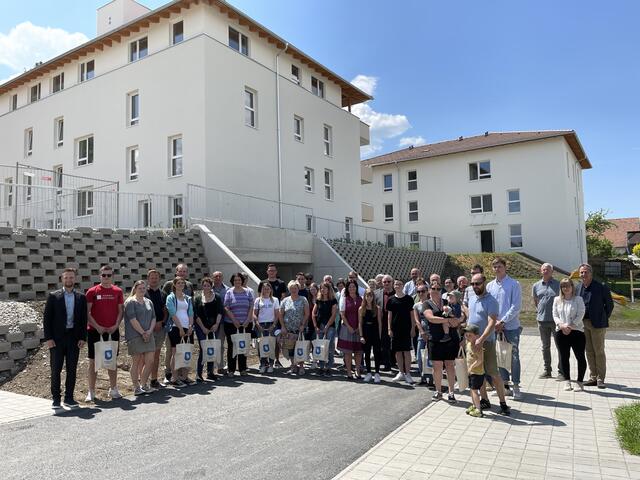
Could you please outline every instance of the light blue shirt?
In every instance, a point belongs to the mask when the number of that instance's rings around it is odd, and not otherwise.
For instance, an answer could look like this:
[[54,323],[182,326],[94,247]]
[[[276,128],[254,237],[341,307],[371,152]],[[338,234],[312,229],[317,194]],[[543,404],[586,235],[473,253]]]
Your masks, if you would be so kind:
[[411,280],[407,282],[406,282],[404,286],[403,291],[406,295],[413,296],[415,295],[416,286],[415,281]]
[[486,288],[488,293],[494,297],[497,301],[499,306],[499,311],[498,320],[504,322],[504,328],[507,330],[514,330],[520,328],[519,313],[521,309],[521,287],[518,281],[507,275],[500,281],[495,279],[488,283]]
[[[469,298],[469,316],[468,323],[478,326],[480,335],[482,335],[488,326],[489,316],[498,316],[499,308],[497,300],[487,292],[481,296],[474,295]],[[487,342],[495,342],[495,329],[490,334],[486,339]]]
[[64,292],[64,296],[66,311],[67,318],[66,319],[66,328],[70,329],[74,327],[74,315],[75,293],[73,290],[69,293],[65,288]]

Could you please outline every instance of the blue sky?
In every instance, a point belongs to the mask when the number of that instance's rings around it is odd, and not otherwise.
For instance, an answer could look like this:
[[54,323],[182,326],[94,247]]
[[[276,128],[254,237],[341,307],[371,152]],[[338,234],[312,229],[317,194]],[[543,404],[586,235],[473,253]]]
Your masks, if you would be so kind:
[[[640,216],[639,208],[630,199],[638,184],[640,160],[640,36],[640,2],[626,0],[607,2],[569,0],[557,1],[470,0],[448,1],[325,0],[321,2],[294,0],[233,0],[229,2],[348,80],[364,75],[369,85],[375,84],[374,99],[363,112],[376,119],[373,145],[365,155],[385,153],[412,142],[432,142],[493,131],[575,129],[594,168],[584,172],[585,210],[608,209],[611,217]],[[0,21],[0,79],[4,79],[39,60],[46,60],[54,48],[61,48],[79,39],[67,34],[78,32],[90,38],[95,36],[95,9],[106,1],[72,0],[8,2],[3,0]],[[141,0],[153,9],[167,2],[160,0]],[[25,21],[34,25],[17,32],[11,30]],[[38,27],[54,27],[65,31],[49,31]]]

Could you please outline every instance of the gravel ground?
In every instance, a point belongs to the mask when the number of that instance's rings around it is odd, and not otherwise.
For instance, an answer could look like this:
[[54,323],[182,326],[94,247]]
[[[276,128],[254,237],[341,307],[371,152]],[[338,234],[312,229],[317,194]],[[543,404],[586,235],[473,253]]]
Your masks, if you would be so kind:
[[0,302],[0,325],[8,325],[10,333],[19,332],[19,323],[36,323],[42,326],[42,316],[44,309],[45,301],[24,302],[6,301]]

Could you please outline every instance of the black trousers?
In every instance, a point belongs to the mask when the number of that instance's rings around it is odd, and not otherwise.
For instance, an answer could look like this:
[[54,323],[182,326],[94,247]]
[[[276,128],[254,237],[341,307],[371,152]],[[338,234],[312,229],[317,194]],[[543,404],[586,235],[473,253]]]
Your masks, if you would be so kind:
[[377,325],[363,325],[363,334],[365,339],[365,343],[363,347],[364,353],[364,361],[367,373],[371,373],[371,351],[373,350],[374,357],[375,373],[379,373],[381,361],[381,344]]
[[[227,347],[226,351],[227,355],[227,364],[228,372],[236,372],[236,360],[240,372],[247,370],[247,357],[244,355],[233,356],[233,343],[231,337],[233,334],[238,333],[238,330],[233,323],[224,322],[224,330],[227,342]],[[246,329],[243,333],[250,333],[250,329]]]
[[391,340],[388,334],[388,330],[385,328],[386,324],[385,322],[382,329],[382,335],[380,340],[381,358],[381,363],[386,367],[384,368],[389,369],[396,366],[395,356],[391,350]]
[[586,338],[583,332],[572,330],[570,334],[566,335],[561,331],[557,331],[555,335],[562,368],[562,372],[567,380],[571,380],[570,369],[570,351],[573,350],[575,356],[578,364],[578,374],[576,380],[582,382],[586,371],[587,364],[585,354]]
[[78,341],[75,338],[72,330],[60,340],[56,342],[56,346],[50,349],[51,377],[51,392],[53,400],[61,400],[61,374],[64,364],[66,364],[65,400],[73,400],[79,355]]

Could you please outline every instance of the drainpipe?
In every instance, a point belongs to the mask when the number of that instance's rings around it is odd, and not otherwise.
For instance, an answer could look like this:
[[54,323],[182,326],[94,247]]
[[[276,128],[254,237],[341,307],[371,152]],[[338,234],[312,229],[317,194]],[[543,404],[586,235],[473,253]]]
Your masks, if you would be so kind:
[[278,178],[278,207],[279,227],[282,228],[283,224],[282,189],[282,176],[281,131],[280,108],[279,68],[279,57],[282,53],[286,52],[290,44],[287,41],[283,50],[280,50],[276,55],[276,69],[275,73],[276,79],[276,110],[277,132],[277,156]]
[[400,191],[401,186],[400,171],[399,166],[397,160],[394,160],[397,172],[397,178],[398,206],[398,231],[399,231],[401,235],[401,239],[399,240],[402,240],[402,235],[401,218],[401,189]]

